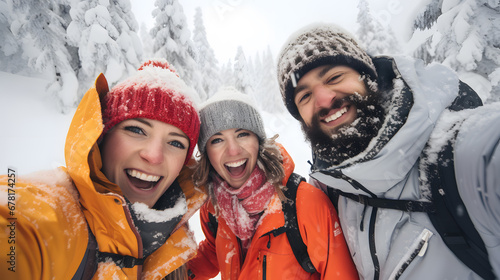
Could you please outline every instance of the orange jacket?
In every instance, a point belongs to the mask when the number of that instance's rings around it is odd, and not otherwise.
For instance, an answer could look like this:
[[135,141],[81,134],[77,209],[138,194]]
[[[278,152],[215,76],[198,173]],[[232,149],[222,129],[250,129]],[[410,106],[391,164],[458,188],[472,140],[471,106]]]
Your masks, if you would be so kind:
[[[221,279],[290,279],[358,279],[358,275],[350,255],[334,208],[327,196],[320,190],[305,182],[301,182],[297,191],[297,215],[300,233],[307,247],[312,262],[318,273],[310,274],[304,271],[294,256],[286,235],[282,230],[284,226],[284,215],[281,209],[281,202],[277,195],[273,197],[259,223],[247,254],[243,257],[239,241],[221,217],[219,215],[217,233],[215,237],[208,225],[209,219],[208,212],[214,213],[213,205],[208,200],[200,210],[200,218],[206,239],[200,243],[198,255],[189,262],[189,268],[194,275],[194,279],[209,279],[221,272]],[[287,152],[280,146],[283,157],[286,176],[283,182],[284,186],[294,169],[294,164]]]
[[[88,228],[93,232],[100,252],[105,252],[142,258],[142,241],[134,225],[127,205],[118,186],[108,181],[100,171],[101,165],[100,154],[96,143],[103,129],[99,94],[105,94],[108,90],[107,83],[102,73],[82,100],[76,111],[67,135],[65,153],[67,167],[53,171],[40,173],[29,178],[18,175],[14,184],[9,185],[8,176],[0,176],[0,196],[7,195],[15,190],[15,210],[9,209],[9,205],[0,204],[0,241],[0,272],[9,279],[66,279],[71,279],[81,264],[85,254],[89,240]],[[143,265],[123,269],[111,262],[99,263],[93,279],[161,279],[183,264],[196,253],[196,244],[185,223],[205,201],[206,195],[202,190],[195,188],[190,179],[191,171],[186,166],[177,179],[187,199],[188,210],[164,245],[147,257]],[[10,235],[15,244],[4,242]],[[14,225],[12,232],[5,231],[8,225]],[[3,253],[13,251],[14,257]]]

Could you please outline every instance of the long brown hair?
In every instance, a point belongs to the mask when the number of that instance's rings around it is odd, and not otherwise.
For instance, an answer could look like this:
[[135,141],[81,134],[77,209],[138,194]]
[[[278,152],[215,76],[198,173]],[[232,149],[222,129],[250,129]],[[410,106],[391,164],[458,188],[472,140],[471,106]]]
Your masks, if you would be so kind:
[[187,266],[185,263],[178,268],[162,279],[164,280],[188,280]]
[[[281,189],[283,187],[282,182],[285,176],[283,165],[283,159],[280,151],[275,141],[278,135],[273,136],[275,137],[265,139],[262,142],[259,138],[259,152],[257,158],[257,165],[264,171],[267,181],[273,185],[279,197],[282,201],[286,199]],[[210,198],[216,212],[216,216],[218,216],[219,211],[213,188],[213,180],[214,176],[217,176],[217,173],[211,164],[208,158],[207,149],[205,149],[194,168],[193,181],[196,186],[206,186]]]

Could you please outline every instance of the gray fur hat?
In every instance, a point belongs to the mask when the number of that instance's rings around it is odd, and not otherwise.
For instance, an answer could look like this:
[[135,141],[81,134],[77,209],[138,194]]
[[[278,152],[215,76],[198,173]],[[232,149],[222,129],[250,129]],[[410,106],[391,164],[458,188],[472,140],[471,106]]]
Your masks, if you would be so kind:
[[249,96],[238,91],[232,87],[226,87],[219,90],[215,95],[208,99],[205,103],[201,105],[199,114],[201,123],[198,144],[198,149],[202,154],[205,150],[206,144],[209,138],[218,132],[228,129],[239,128],[251,131],[257,135],[260,142],[264,141],[266,138],[265,130],[261,116],[257,110],[255,104]]
[[372,60],[364,50],[358,45],[353,36],[343,29],[331,24],[313,24],[305,27],[290,36],[288,40],[284,45],[280,53],[278,60],[278,79],[281,93],[285,105],[293,117],[300,119],[299,113],[294,101],[294,89],[301,77],[311,70],[322,65],[331,64],[345,65],[351,67],[371,81],[376,82],[377,78],[376,70]]

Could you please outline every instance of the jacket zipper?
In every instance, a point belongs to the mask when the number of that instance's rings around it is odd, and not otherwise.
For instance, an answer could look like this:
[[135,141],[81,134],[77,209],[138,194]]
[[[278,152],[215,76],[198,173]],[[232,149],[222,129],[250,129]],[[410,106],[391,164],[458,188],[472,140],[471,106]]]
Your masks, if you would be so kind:
[[373,207],[370,219],[369,230],[369,242],[370,252],[372,260],[374,267],[374,280],[378,280],[380,276],[380,266],[377,255],[376,251],[375,234],[375,227],[376,219],[378,208]]
[[409,266],[417,256],[423,257],[428,247],[429,238],[434,234],[429,230],[425,228],[410,248],[408,252],[402,259],[398,264],[393,272],[388,279],[399,279],[399,278]]
[[[134,224],[130,211],[128,207],[125,202],[125,204],[122,204],[122,206],[126,215],[125,215],[127,219],[129,226],[135,235],[137,239],[138,245],[138,257],[140,260],[143,256],[143,248],[142,239],[139,232],[138,231]],[[137,279],[141,279],[142,271],[142,265],[138,265],[137,268]]]
[[262,267],[263,275],[262,279],[265,280],[266,280],[266,270],[267,266],[266,259],[266,255],[263,255],[263,260]]

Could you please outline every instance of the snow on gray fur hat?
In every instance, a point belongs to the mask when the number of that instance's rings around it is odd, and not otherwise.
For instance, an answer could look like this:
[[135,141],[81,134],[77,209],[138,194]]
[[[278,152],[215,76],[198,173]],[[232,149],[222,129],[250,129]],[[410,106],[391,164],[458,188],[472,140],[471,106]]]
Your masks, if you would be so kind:
[[294,89],[299,79],[309,71],[317,67],[328,64],[332,64],[345,65],[353,68],[370,80],[376,83],[377,77],[375,67],[371,59],[365,51],[358,45],[353,36],[343,29],[332,24],[320,24],[316,23],[305,27],[292,34],[284,45],[280,53],[278,61],[278,79],[281,93],[285,105],[293,117],[300,120],[300,116],[294,101]]
[[208,99],[205,103],[201,105],[199,114],[201,123],[198,144],[198,149],[202,154],[205,150],[206,144],[209,138],[218,132],[228,129],[239,128],[251,131],[256,134],[261,142],[266,139],[265,131],[262,119],[253,101],[249,96],[238,91],[232,87],[224,87],[218,91],[215,95]]

